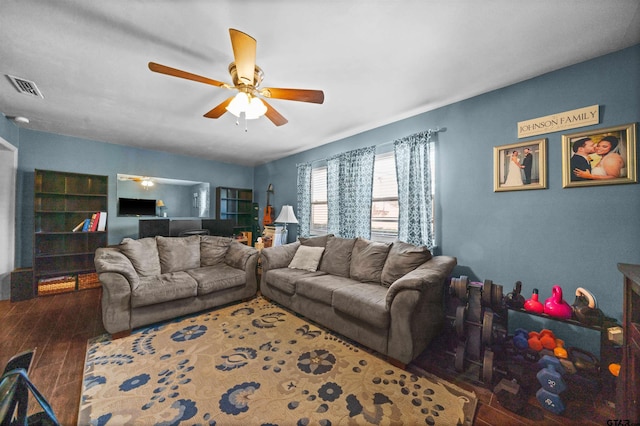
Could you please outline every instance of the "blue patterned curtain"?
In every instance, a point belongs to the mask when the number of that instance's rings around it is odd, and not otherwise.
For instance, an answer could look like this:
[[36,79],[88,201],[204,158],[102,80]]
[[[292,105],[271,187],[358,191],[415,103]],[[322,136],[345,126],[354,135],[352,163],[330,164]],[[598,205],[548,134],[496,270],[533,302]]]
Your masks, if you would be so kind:
[[431,147],[431,131],[425,131],[394,141],[394,151],[395,155],[398,189],[399,218],[398,225],[398,239],[416,245],[424,245],[431,249],[434,245],[434,237],[432,229],[431,168],[429,160]]
[[352,238],[357,237],[370,238],[371,232],[371,212],[373,177],[373,172],[375,156],[375,147],[368,147],[340,154],[328,159],[327,164],[328,232],[344,238]]
[[312,168],[311,163],[303,163],[297,165],[297,204],[298,210],[297,214],[298,224],[298,236],[303,237],[310,237],[311,198],[311,172]]

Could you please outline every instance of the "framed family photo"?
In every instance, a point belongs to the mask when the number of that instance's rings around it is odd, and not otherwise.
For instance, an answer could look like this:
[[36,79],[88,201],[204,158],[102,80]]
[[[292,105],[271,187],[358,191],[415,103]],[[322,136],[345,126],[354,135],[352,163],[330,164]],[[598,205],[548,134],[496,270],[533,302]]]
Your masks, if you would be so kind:
[[637,182],[636,165],[636,123],[620,126],[586,131],[562,136],[562,159],[563,187],[623,184]]
[[543,189],[547,188],[547,157],[546,152],[547,138],[494,147],[494,192],[507,191],[526,190]]

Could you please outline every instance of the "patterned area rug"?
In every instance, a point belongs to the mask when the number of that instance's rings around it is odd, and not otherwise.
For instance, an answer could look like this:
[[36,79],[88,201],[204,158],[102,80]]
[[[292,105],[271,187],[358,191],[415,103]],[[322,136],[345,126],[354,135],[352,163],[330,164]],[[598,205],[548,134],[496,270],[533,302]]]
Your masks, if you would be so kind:
[[476,396],[434,376],[426,375],[419,376],[395,367],[356,344],[308,322],[285,309],[262,298],[257,298],[250,301],[166,323],[136,330],[131,336],[113,341],[106,335],[90,340],[88,344],[78,424],[90,425],[156,424],[161,425],[332,425],[471,424],[477,403]]

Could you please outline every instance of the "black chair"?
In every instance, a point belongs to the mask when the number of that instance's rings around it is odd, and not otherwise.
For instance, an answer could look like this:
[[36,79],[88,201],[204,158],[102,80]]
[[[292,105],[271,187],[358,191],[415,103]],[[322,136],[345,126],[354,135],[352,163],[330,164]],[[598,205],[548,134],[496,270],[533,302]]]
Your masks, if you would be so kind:
[[[28,377],[28,373],[32,365],[35,350],[31,350],[16,355],[9,360],[0,379],[0,426],[19,426],[27,425],[58,426],[59,423],[50,405],[33,384]],[[43,410],[29,416],[28,412],[29,390]]]

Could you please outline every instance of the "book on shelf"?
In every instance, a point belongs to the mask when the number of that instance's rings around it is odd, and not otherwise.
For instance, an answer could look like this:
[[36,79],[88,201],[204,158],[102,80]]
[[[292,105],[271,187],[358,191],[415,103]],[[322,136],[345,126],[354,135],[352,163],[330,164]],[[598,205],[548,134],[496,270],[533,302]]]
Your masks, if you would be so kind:
[[79,224],[74,227],[72,231],[75,232],[82,230],[85,223],[85,222],[84,218]]
[[90,219],[90,222],[88,231],[90,232],[94,232],[96,229],[97,225],[98,213],[93,213]]
[[88,218],[86,219],[85,219],[82,230],[82,232],[88,232],[89,230],[91,220]]
[[99,213],[99,218],[97,227],[97,231],[105,231],[106,229],[107,212],[106,211],[102,211],[100,212]]

